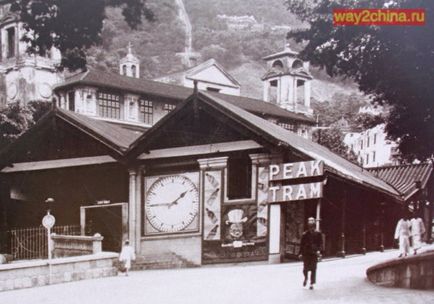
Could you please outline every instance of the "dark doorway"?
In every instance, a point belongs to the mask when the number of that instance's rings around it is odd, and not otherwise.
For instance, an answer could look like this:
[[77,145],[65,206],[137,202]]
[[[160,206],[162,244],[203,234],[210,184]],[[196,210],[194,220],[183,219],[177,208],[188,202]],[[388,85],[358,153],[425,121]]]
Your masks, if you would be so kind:
[[104,238],[102,244],[103,251],[120,252],[122,246],[123,232],[122,207],[121,205],[116,205],[112,206],[98,206],[86,208],[85,233],[87,235],[93,235],[97,233],[101,234]]

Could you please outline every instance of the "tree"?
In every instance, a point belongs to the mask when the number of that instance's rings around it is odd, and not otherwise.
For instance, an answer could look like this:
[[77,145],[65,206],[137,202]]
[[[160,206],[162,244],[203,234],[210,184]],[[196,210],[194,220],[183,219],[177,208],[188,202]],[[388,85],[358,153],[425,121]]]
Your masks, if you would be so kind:
[[66,67],[72,70],[80,69],[84,69],[86,65],[86,50],[93,46],[102,44],[101,34],[105,17],[106,19],[105,9],[108,7],[121,7],[125,20],[133,30],[142,22],[143,15],[148,20],[153,20],[154,17],[151,10],[146,5],[146,0],[31,0],[14,0],[11,10],[19,15],[27,32],[22,39],[29,44],[28,51],[31,53],[37,53],[43,55],[54,46],[62,52],[62,60],[59,67],[62,68]]
[[[353,78],[363,92],[374,96],[374,102],[391,106],[390,113],[387,119],[386,128],[389,138],[399,142],[399,149],[405,158],[410,160],[415,158],[424,159],[431,157],[434,151],[434,91],[432,87],[434,80],[434,38],[434,19],[429,17],[434,15],[434,0],[362,0],[358,1],[346,0],[303,1],[286,0],[289,10],[310,23],[310,28],[288,33],[288,37],[305,43],[305,49],[300,53],[301,57],[326,70],[330,76],[342,75]],[[333,8],[426,8],[426,26],[333,26],[332,19]]]
[[314,131],[313,136],[313,140],[320,144],[324,146],[333,152],[350,161],[357,164],[357,157],[354,152],[348,149],[344,142],[344,134],[337,128],[332,128],[326,129],[318,129]]
[[27,106],[19,102],[10,103],[4,108],[0,109],[0,150],[1,150],[11,143],[32,126],[51,108],[51,104],[44,101],[31,101]]

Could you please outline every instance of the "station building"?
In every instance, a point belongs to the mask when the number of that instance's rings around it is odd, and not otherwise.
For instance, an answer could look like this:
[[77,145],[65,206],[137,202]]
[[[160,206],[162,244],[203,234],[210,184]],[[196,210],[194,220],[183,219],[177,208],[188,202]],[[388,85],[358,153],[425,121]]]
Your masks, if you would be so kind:
[[307,217],[317,217],[317,227],[323,233],[325,242],[324,255],[331,256],[378,250],[393,246],[393,231],[402,207],[402,196],[396,189],[367,171],[324,148],[236,105],[226,95],[190,89],[191,95],[146,131],[129,128],[56,107],[0,155],[2,183],[0,193],[1,216],[8,227],[39,225],[39,221],[46,212],[45,199],[50,196],[56,201],[51,208],[58,224],[80,224],[83,234],[101,233],[104,237],[103,248],[109,251],[119,251],[122,241],[129,239],[140,257],[152,256],[156,260],[171,255],[195,265],[247,261],[279,262],[296,257]]

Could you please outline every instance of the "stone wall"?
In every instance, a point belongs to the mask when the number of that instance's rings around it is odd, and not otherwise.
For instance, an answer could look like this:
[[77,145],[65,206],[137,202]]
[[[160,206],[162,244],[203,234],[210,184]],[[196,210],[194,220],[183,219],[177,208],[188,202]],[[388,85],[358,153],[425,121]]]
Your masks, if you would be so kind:
[[367,271],[367,277],[374,284],[386,287],[395,287],[417,289],[429,289],[434,290],[434,251],[428,252],[413,256],[391,260],[371,267]]
[[163,255],[169,253],[173,253],[196,265],[201,265],[201,236],[186,236],[184,237],[178,237],[163,239],[146,239],[142,240],[141,245],[141,249],[140,254],[144,256],[151,255]]
[[65,258],[53,259],[51,263],[51,277],[49,266],[47,260],[23,262],[0,265],[0,291],[4,291],[25,288],[75,281],[79,280],[113,276],[117,275],[117,270],[114,266],[114,263],[117,259],[118,255],[114,253],[101,253],[99,254]]
[[77,236],[57,235],[53,234],[51,235],[53,242],[53,256],[56,258],[63,257],[84,255],[97,254],[102,252],[102,242],[103,238],[100,234],[96,234],[93,236]]

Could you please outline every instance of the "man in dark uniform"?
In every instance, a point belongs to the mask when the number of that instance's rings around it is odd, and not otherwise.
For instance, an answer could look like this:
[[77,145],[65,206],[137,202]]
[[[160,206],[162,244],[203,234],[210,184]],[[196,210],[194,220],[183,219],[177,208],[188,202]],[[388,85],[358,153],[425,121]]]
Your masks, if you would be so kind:
[[318,258],[322,247],[322,237],[321,233],[315,230],[315,219],[311,217],[308,220],[308,230],[303,233],[301,240],[299,257],[303,259],[303,269],[304,279],[303,286],[306,286],[308,278],[308,272],[311,271],[310,282],[310,289],[313,289],[316,282],[316,271]]

